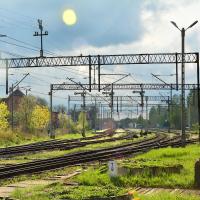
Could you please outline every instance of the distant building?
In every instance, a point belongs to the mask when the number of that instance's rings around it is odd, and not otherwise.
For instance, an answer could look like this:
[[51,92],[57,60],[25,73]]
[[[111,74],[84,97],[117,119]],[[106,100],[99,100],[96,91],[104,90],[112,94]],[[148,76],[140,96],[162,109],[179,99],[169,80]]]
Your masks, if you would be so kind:
[[[6,98],[2,98],[1,101],[1,102],[5,102],[7,104],[8,108],[9,111],[12,112],[12,100],[13,102],[13,111],[18,111],[20,102],[21,102],[21,99],[26,95],[18,88]],[[13,101],[12,99],[13,97]]]
[[103,126],[100,128],[104,129],[108,129],[111,128],[115,129],[117,127],[115,121],[112,119],[104,119],[100,121],[100,126]]

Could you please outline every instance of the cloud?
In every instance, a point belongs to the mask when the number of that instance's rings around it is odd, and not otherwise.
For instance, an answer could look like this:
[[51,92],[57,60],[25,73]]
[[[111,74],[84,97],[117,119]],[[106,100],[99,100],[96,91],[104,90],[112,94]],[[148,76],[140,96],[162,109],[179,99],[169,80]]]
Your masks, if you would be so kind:
[[[44,18],[45,29],[49,30],[49,35],[44,41],[44,46],[59,55],[82,55],[108,54],[143,53],[170,52],[180,52],[181,46],[181,41],[180,32],[169,22],[173,20],[181,27],[186,27],[196,20],[200,19],[200,2],[196,0],[181,0],[177,1],[171,0],[166,1],[160,0],[145,0],[141,1],[137,0],[126,0],[122,2],[114,0],[95,0],[95,2],[90,0],[81,1],[75,0],[70,0],[65,3],[61,0],[57,1],[34,1],[16,0],[14,3],[10,0],[0,3],[1,7],[16,10],[18,13],[22,8],[24,11],[23,15],[29,15],[31,18],[12,13],[4,12],[4,15],[9,15],[11,20],[15,18],[19,21],[25,21],[24,25],[13,21],[15,25],[15,29],[14,33],[10,24],[4,30],[10,31],[8,33],[16,37],[30,41],[39,46],[39,39],[33,38],[32,35],[33,31],[37,29],[37,22],[33,21],[39,17]],[[175,72],[175,66],[169,65],[130,65],[128,66],[121,66],[105,67],[105,72],[111,72],[116,73],[125,71],[133,74],[135,79],[139,81],[149,82],[156,81],[151,77],[150,73],[163,74],[170,74]],[[199,28],[199,23],[196,26],[186,32],[186,51],[198,51],[199,47],[200,37],[198,32]],[[76,10],[78,17],[78,24],[71,28],[64,26],[61,20],[61,14],[64,9],[69,7]],[[195,66],[187,66],[186,72],[187,82],[195,82],[194,78],[196,71]],[[78,80],[83,80],[83,76],[88,73],[88,68],[74,68],[80,72],[75,74],[70,74],[71,78],[73,75]],[[15,46],[12,51],[28,55],[34,55],[26,51],[20,51]],[[61,81],[64,81],[64,75],[56,69],[53,73],[61,77]],[[174,76],[171,79],[163,78],[170,82],[175,81]],[[44,70],[44,74],[50,75],[51,71]],[[56,78],[51,81],[60,82]],[[49,85],[44,90],[49,91]],[[10,46],[5,47],[11,51]],[[28,25],[30,20],[31,26]],[[22,28],[23,26],[29,29]]]

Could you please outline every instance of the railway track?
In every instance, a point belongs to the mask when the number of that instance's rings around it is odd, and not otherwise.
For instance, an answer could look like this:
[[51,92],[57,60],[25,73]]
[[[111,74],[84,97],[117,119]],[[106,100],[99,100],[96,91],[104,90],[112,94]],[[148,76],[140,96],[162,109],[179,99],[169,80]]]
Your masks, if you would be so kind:
[[[151,149],[170,146],[177,145],[175,146],[180,146],[181,144],[180,138],[176,137],[172,138],[167,138],[165,134],[161,134],[153,138],[140,141],[123,145],[116,146],[111,148],[107,148],[89,151],[80,152],[68,154],[64,155],[66,156],[57,157],[50,159],[41,160],[37,161],[20,164],[0,168],[0,179],[10,178],[14,176],[38,172],[60,168],[69,166],[73,166],[85,163],[96,161],[104,161],[115,158],[119,158],[138,153],[147,151]],[[194,142],[196,141],[187,141],[187,143]]]
[[110,136],[112,136],[114,133],[108,130],[98,135],[91,137],[77,139],[69,140],[66,139],[62,140],[53,140],[41,142],[34,143],[25,145],[15,146],[4,148],[0,148],[0,157],[11,157],[19,155],[21,155],[29,153],[35,153],[40,151],[49,150],[49,151],[56,150],[66,150],[81,147],[91,144],[95,144],[99,143],[110,142],[125,139],[129,139],[131,135],[130,133],[127,133],[127,135],[118,137],[113,137],[105,139],[100,139]]

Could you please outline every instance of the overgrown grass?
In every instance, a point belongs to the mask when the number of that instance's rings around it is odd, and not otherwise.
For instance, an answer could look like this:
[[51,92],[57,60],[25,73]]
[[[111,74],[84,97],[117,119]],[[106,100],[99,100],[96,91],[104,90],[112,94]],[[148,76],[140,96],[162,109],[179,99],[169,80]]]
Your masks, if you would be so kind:
[[[153,150],[149,152],[124,161],[119,161],[117,165],[121,166],[122,165],[127,167],[150,166],[162,166],[178,164],[182,164],[184,167],[180,174],[166,173],[162,172],[158,175],[154,175],[147,173],[145,173],[134,175],[129,174],[125,176],[119,176],[114,178],[110,178],[107,171],[108,169],[107,164],[100,167],[91,167],[85,172],[67,181],[63,184],[57,184],[46,187],[42,187],[25,190],[17,190],[12,196],[18,199],[22,199],[33,200],[38,199],[43,200],[56,199],[62,199],[77,200],[97,196],[105,197],[111,195],[116,195],[125,194],[129,188],[134,188],[138,186],[151,187],[183,188],[194,188],[194,163],[199,158],[200,152],[199,145],[190,145],[185,148],[166,148],[157,150]],[[189,200],[196,200],[200,197],[189,195],[172,194],[165,192],[149,195],[142,195],[138,194],[138,198],[142,200]],[[75,187],[66,187],[65,184],[72,181],[78,182],[79,186]]]
[[49,171],[46,171],[42,173],[38,173],[26,175],[23,175],[17,176],[13,178],[2,180],[0,182],[0,186],[4,186],[10,184],[16,183],[21,181],[32,180],[38,180],[45,179],[56,176],[61,175],[66,175],[72,173],[77,170],[81,170],[82,168],[79,166],[75,166],[77,167],[69,167],[58,169],[53,170]]
[[53,200],[51,199],[58,200],[62,199],[75,200],[82,200],[88,198],[102,197],[106,197],[116,195],[122,195],[126,193],[126,190],[121,188],[108,186],[100,186],[102,187],[96,186],[86,186],[71,187],[67,187],[62,184],[56,183],[58,184],[54,184],[47,186],[40,186],[32,188],[24,189],[19,189],[14,192],[12,196],[13,197],[20,200],[25,200],[23,199],[30,200]]
[[190,145],[185,148],[166,148],[157,150],[153,150],[147,153],[143,154],[131,159],[126,162],[123,162],[124,165],[131,167],[139,166],[143,167],[154,166],[171,166],[180,164],[183,166],[183,170],[181,170],[180,174],[176,173],[160,173],[157,175],[153,175],[148,173],[140,174],[133,176],[125,177],[121,177],[122,181],[127,185],[153,186],[156,187],[160,186],[165,187],[172,187],[190,188],[194,187],[194,165],[196,160],[199,159],[200,154],[200,150],[199,145]]
[[[119,166],[124,166],[130,168],[141,167],[145,167],[148,169],[148,166],[172,166],[180,164],[184,168],[178,173],[168,173],[162,170],[157,174],[153,174],[146,170],[143,171],[143,173],[138,173],[134,175],[130,174],[119,176],[111,180],[114,185],[121,187],[138,187],[136,186],[151,187],[182,188],[194,188],[194,167],[195,161],[199,158],[200,152],[199,145],[191,145],[184,148],[166,148],[157,150],[153,150],[149,152],[135,157],[127,160],[119,161]],[[80,184],[91,185],[99,184],[103,180],[109,181],[108,173],[100,173],[94,170],[90,170],[77,177],[77,180]]]
[[22,140],[23,142],[24,138],[23,134],[21,134],[17,132],[14,133],[10,130],[0,130],[0,145],[1,147],[5,147],[9,146],[13,144],[20,144]]
[[108,167],[104,166],[102,167],[101,167],[97,170],[91,167],[85,172],[84,172],[76,177],[75,180],[76,181],[81,185],[90,186],[104,186],[113,185],[113,183],[111,182],[109,177],[107,173],[107,168]]
[[35,160],[52,158],[55,157],[62,156],[69,153],[73,153],[77,152],[86,151],[103,148],[108,147],[113,147],[121,144],[125,144],[129,142],[130,141],[124,140],[118,140],[120,141],[108,142],[95,144],[91,144],[84,147],[75,148],[70,150],[58,151],[60,150],[50,151],[44,151],[33,154],[29,154],[21,156],[18,156],[7,159],[0,159],[0,165],[11,164],[23,163]]
[[198,200],[200,199],[199,196],[188,195],[182,194],[184,195],[178,194],[172,194],[165,192],[160,193],[151,195],[139,195],[139,198],[142,200]]
[[[119,140],[111,142],[106,142],[102,143],[92,144],[85,146],[68,150],[64,150],[62,151],[58,150],[50,151],[44,151],[32,154],[28,154],[20,156],[16,156],[8,159],[0,159],[0,165],[10,164],[14,164],[26,162],[34,160],[42,159],[46,159],[54,157],[62,156],[69,153],[73,153],[77,152],[86,151],[104,148],[110,147],[114,147],[120,145],[125,144],[136,141],[140,141],[144,139],[144,137],[138,137],[140,138],[135,138],[131,140]],[[154,136],[154,134],[151,134],[146,137],[150,138]],[[119,137],[122,135],[120,134],[117,136]],[[105,139],[109,137],[104,138]],[[101,140],[103,139],[98,139]],[[116,135],[115,137],[117,137]]]
[[[13,192],[12,197],[17,199],[20,200],[53,200],[51,199],[58,200],[62,199],[75,200],[94,199],[98,197],[103,197],[116,196],[126,194],[128,190],[127,189],[110,186],[85,186],[71,187],[67,187],[62,184],[56,183],[58,184],[54,184],[47,186],[38,186],[33,188],[23,189],[18,189]],[[162,193],[153,194],[149,195],[136,195],[138,196],[133,199],[144,200],[199,200],[199,198],[200,197],[191,195],[171,194],[166,192],[162,192]]]
[[[9,129],[7,130],[0,130],[0,147],[5,147],[17,145],[27,144],[31,143],[44,141],[49,140],[51,140],[47,134],[47,132],[46,131],[40,132],[42,131],[39,131],[35,133],[25,133],[18,130],[15,130],[13,131]],[[82,138],[82,135],[79,133],[64,133],[60,131],[59,134],[56,135],[56,139],[75,139]],[[86,133],[87,138],[88,137],[93,136],[95,135],[90,131]]]

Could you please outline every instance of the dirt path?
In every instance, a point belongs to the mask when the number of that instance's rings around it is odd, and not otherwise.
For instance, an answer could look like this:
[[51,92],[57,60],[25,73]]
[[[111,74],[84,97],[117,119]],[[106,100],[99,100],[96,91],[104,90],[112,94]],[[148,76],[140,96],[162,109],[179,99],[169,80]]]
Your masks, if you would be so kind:
[[23,181],[5,186],[0,187],[0,199],[11,199],[10,197],[12,192],[16,189],[21,188],[26,188],[36,186],[43,185],[45,186],[54,183],[61,182],[66,179],[70,178],[77,175],[81,173],[81,170],[77,170],[72,173],[66,175],[60,176],[56,176],[50,177],[46,179],[34,180],[29,180]]

